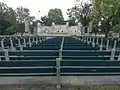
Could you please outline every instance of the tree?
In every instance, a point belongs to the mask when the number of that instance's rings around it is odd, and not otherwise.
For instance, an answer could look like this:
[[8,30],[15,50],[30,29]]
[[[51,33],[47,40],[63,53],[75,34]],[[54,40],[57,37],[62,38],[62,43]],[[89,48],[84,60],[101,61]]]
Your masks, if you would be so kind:
[[9,21],[4,20],[0,20],[0,35],[5,35],[6,33],[6,29],[11,26],[11,23],[7,22]]
[[50,9],[47,16],[42,17],[41,19],[44,25],[51,25],[53,21],[54,22],[56,23],[54,24],[60,24],[61,25],[65,23],[64,20],[62,13],[62,11],[60,9],[56,8],[54,9]]
[[16,13],[17,21],[22,24],[23,22],[24,24],[24,21],[29,19],[30,11],[28,8],[25,8],[20,6],[20,8],[19,6],[16,10]]
[[84,26],[88,26],[90,21],[91,21],[91,13],[92,9],[91,8],[91,4],[89,3],[84,2],[80,0],[76,0],[76,2],[75,6],[67,10],[67,14],[69,18],[69,20],[73,20],[71,19],[74,18],[78,20],[80,22],[82,22],[80,23]]
[[9,7],[5,4],[1,2],[0,3],[0,20],[7,19],[5,18],[9,15],[8,14]]
[[49,17],[45,16],[43,16],[42,18],[41,16],[42,24],[47,26],[51,26],[52,22]]
[[[4,35],[5,34],[7,33],[7,29],[10,28],[11,27],[15,27],[16,19],[15,13],[16,14],[14,10],[13,9],[9,7],[5,4],[1,2],[0,3],[0,34]],[[10,30],[11,29],[9,29],[9,30]],[[13,29],[12,30],[13,32]],[[15,32],[15,31],[14,30],[14,32]],[[9,34],[9,33],[8,32],[8,34]]]
[[117,23],[114,27],[113,26],[111,30],[114,32],[119,33],[119,38],[120,36],[120,22],[118,25]]
[[8,13],[7,17],[6,15],[7,21],[8,21],[13,24],[17,23],[16,22],[16,15],[15,11],[11,8],[9,8]]
[[5,4],[1,2],[0,3],[0,34],[4,35],[5,34],[9,34],[7,35],[12,34],[13,34],[17,32],[25,33],[24,32],[25,27],[24,24],[25,20],[27,20],[30,24],[30,29],[32,29],[32,24],[35,18],[34,16],[30,16],[30,10],[28,8],[20,7],[19,7],[15,10],[14,10],[10,7],[9,7]]
[[98,21],[102,23],[103,21],[105,25],[104,24],[105,28],[104,26],[105,31],[105,35],[107,38],[108,34],[108,33],[112,27],[116,24],[118,24],[118,20],[120,20],[115,18],[117,17],[118,19],[119,15],[118,17],[118,12],[120,4],[120,0],[93,0],[93,18],[99,19],[101,21]]
[[17,27],[16,16],[16,12],[11,8],[9,8],[9,12],[8,10],[9,14],[7,18],[7,22],[8,20],[12,25],[6,29],[6,33],[4,34],[11,35],[12,35],[17,32]]
[[69,22],[69,26],[73,26],[77,25],[76,20],[77,19],[73,17],[70,19],[66,21]]
[[35,17],[34,16],[30,16],[30,10],[27,8],[21,7],[21,6],[17,8],[16,11],[16,17],[18,24],[17,22],[17,26],[18,32],[23,33],[24,33],[25,27],[24,25],[26,19],[27,20],[30,26],[30,31],[32,29],[31,25],[35,19]]

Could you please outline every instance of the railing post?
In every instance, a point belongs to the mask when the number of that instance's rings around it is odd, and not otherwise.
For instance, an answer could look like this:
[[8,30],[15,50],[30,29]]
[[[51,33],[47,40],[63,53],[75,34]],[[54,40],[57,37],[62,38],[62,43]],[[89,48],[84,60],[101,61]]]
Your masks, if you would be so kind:
[[117,41],[115,40],[113,49],[111,51],[111,55],[110,60],[114,60],[115,56],[116,45]]
[[59,58],[57,58],[56,61],[56,68],[57,80],[57,87],[56,85],[57,89],[58,90],[61,88],[60,81],[61,71],[60,70],[61,66],[60,68],[60,63],[61,59]]
[[1,40],[1,45],[3,51],[5,49],[4,45],[3,40]]
[[89,44],[89,38],[87,36],[87,44]]
[[13,43],[11,38],[10,41],[12,52],[14,49]]
[[26,41],[24,37],[24,47],[26,47]]
[[107,51],[109,48],[109,40],[107,40],[106,49]]
[[81,38],[81,43],[83,40],[83,35]]
[[56,59],[56,68],[57,80],[57,87],[56,85],[57,89],[58,90],[60,90],[61,86],[60,82],[61,70],[61,66],[62,54],[63,47],[64,41],[64,36],[62,39],[61,45],[59,51],[59,58]]
[[18,39],[18,42],[20,49],[21,52],[23,49],[23,47],[22,47],[20,39]]
[[41,44],[42,41],[40,35],[39,37],[39,41]]
[[62,40],[60,49],[63,50],[64,38],[63,36]]
[[98,38],[97,37],[96,45],[100,44],[99,43],[98,40],[100,39]]
[[78,40],[80,40],[80,37],[77,37]]
[[103,38],[101,38],[101,40],[100,51],[102,51],[103,47]]
[[43,37],[43,41],[46,41],[46,39],[47,38]]
[[29,37],[29,47],[32,47],[31,41]]
[[119,53],[118,60],[119,62],[120,60],[120,55]]
[[35,41],[34,37],[33,35],[32,43],[36,42]]
[[36,37],[36,44],[38,44],[38,37]]
[[21,47],[21,43],[19,38],[18,41],[18,46]]
[[90,44],[92,42],[92,38],[90,36],[90,42],[89,40]]
[[111,51],[111,55],[110,60],[114,60],[115,54],[115,50],[113,48]]
[[5,60],[8,61],[9,61],[9,54],[7,49],[5,49],[4,52],[5,56]]
[[84,37],[84,43],[86,43],[86,37]]
[[95,47],[95,39],[93,37],[92,46],[93,47]]
[[60,49],[59,52],[59,57],[62,61],[62,49]]

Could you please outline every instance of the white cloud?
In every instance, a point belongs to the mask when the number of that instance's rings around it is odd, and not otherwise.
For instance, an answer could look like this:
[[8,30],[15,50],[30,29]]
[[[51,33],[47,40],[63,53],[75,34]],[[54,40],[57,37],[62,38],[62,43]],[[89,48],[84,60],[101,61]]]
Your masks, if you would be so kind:
[[14,8],[12,9],[16,9],[16,7],[21,6],[25,7],[30,9],[31,13],[31,15],[36,16],[38,19],[38,11],[40,11],[40,16],[44,16],[49,10],[49,9],[54,8],[60,8],[63,12],[63,14],[66,20],[67,16],[66,13],[67,9],[73,7],[71,6],[75,6],[74,5],[75,0],[0,0],[0,2],[3,2],[8,5],[8,6]]

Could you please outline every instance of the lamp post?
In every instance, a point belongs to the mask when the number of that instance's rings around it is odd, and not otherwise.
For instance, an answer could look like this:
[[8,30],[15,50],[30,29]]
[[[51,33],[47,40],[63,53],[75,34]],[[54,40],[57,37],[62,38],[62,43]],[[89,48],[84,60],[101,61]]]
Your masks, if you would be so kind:
[[40,20],[40,11],[38,11],[38,20]]

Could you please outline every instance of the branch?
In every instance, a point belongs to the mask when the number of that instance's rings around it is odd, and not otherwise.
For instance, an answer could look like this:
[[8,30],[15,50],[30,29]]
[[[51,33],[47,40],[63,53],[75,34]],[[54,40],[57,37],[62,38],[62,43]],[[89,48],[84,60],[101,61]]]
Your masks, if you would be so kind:
[[98,9],[100,16],[101,16],[105,19],[107,20],[107,18],[103,15],[101,14],[103,13],[99,10]]

